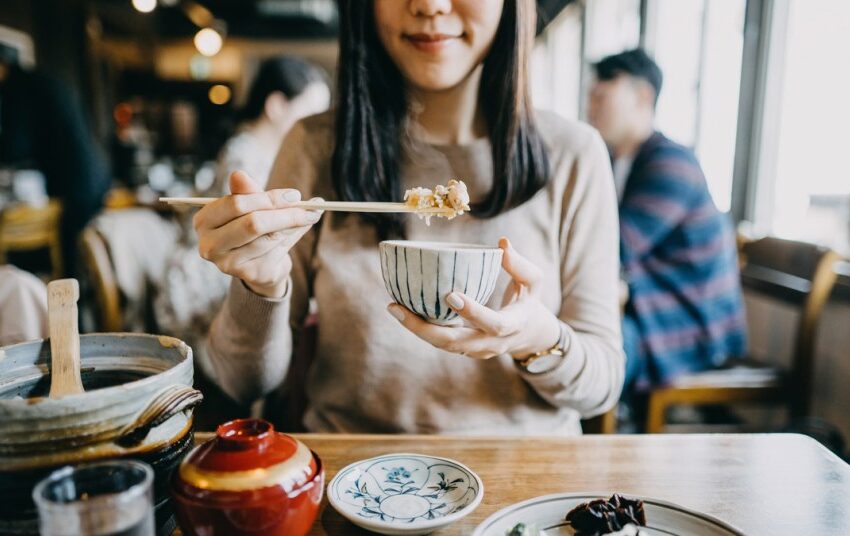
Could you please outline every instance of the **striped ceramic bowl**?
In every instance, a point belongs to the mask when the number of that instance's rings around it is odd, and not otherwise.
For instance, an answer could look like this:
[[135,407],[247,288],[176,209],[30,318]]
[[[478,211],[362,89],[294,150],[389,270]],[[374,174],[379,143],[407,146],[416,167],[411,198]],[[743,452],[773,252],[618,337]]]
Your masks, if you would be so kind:
[[432,323],[447,325],[459,323],[458,315],[446,304],[446,296],[453,291],[460,291],[480,303],[485,304],[492,294],[501,268],[502,250],[496,247],[478,245],[415,241],[393,240],[379,243],[382,272],[387,290],[394,300]]

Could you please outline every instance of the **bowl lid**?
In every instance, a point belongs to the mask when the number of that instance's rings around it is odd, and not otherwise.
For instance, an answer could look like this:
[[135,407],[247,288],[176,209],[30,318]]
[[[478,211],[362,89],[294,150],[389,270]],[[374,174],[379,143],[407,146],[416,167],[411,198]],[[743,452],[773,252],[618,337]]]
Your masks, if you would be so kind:
[[238,419],[219,426],[214,438],[193,450],[182,462],[179,471],[179,479],[185,484],[203,491],[244,491],[270,487],[279,487],[288,492],[298,488],[313,478],[318,470],[313,454],[302,442],[290,436],[275,431],[271,423],[261,419]]

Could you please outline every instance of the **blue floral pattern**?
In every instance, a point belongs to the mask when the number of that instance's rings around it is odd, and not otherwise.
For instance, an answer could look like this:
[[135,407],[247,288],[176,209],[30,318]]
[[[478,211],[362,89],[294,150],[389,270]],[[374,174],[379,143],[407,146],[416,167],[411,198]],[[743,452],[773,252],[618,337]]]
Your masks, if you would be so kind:
[[412,524],[420,520],[432,520],[448,516],[461,511],[470,505],[480,492],[476,479],[463,467],[442,459],[423,456],[404,456],[394,455],[371,460],[350,468],[338,480],[337,488],[328,492],[337,494],[337,498],[347,505],[357,509],[356,515],[368,519],[374,519],[393,524]]

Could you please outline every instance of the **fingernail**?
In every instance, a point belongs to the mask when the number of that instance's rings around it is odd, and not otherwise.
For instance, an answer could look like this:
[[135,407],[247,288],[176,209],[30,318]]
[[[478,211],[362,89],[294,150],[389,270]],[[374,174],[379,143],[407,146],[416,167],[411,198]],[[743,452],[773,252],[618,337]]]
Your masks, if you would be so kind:
[[403,312],[400,307],[392,305],[388,307],[388,310],[393,317],[400,322],[403,322],[405,316]]
[[308,211],[306,215],[306,220],[311,223],[313,223],[318,222],[321,217],[322,213],[315,211]]
[[458,310],[462,310],[464,306],[464,301],[458,293],[454,292],[449,294],[446,299],[448,303],[453,309]]
[[292,203],[297,202],[301,199],[300,191],[294,190],[286,190],[283,194],[284,201]]

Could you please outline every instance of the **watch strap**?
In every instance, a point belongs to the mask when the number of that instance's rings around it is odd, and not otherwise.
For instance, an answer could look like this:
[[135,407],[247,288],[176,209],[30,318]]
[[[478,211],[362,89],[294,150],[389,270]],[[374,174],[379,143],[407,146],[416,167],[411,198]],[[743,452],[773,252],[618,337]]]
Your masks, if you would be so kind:
[[[548,349],[531,355],[521,359],[515,360],[515,364],[524,371],[534,373],[541,373],[557,366],[566,355],[569,339],[565,322],[559,321],[559,327],[560,331],[558,340],[554,346]],[[556,361],[555,365],[539,371],[535,370],[534,363],[540,361],[545,357],[547,358],[551,356],[560,357],[561,359]]]

